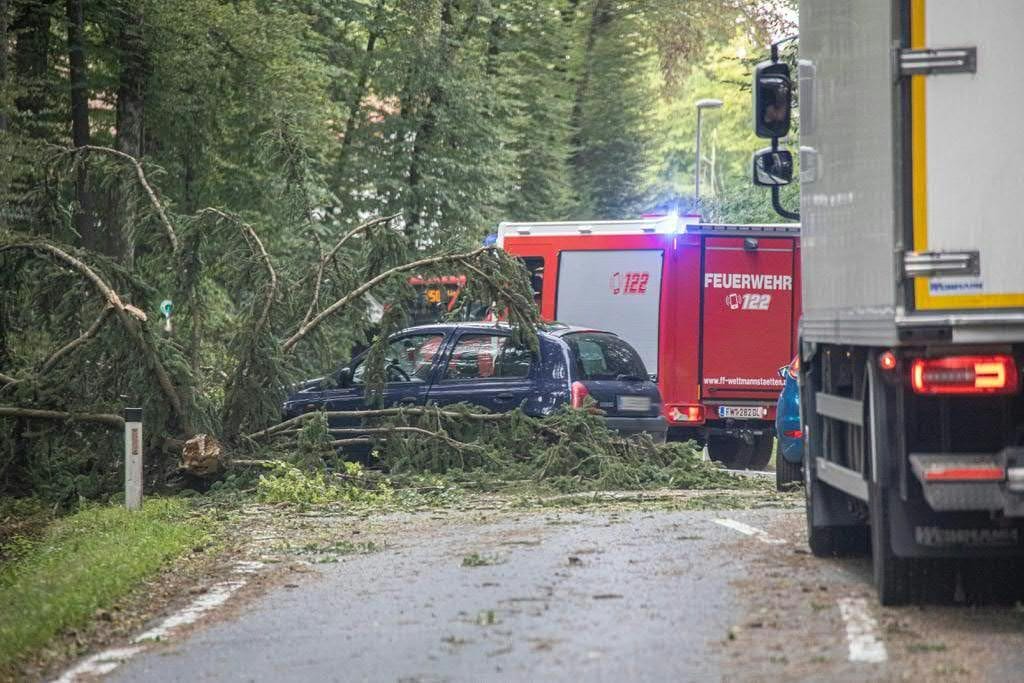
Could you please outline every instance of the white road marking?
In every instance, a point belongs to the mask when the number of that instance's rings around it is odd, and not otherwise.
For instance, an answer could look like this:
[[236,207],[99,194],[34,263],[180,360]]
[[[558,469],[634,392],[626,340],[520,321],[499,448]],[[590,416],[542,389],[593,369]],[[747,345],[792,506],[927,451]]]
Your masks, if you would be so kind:
[[838,602],[839,609],[845,624],[849,650],[849,661],[854,662],[881,663],[887,661],[887,653],[885,645],[878,635],[878,626],[876,621],[870,613],[867,602],[864,598],[840,598]]
[[755,537],[767,544],[785,544],[786,540],[773,537],[763,530],[729,518],[720,518],[712,520],[717,524],[734,530],[745,535]]
[[173,631],[183,626],[191,624],[197,621],[208,612],[224,603],[240,588],[246,584],[244,580],[237,581],[227,581],[216,584],[210,588],[208,592],[200,596],[190,605],[166,618],[163,622],[133,639],[134,643],[164,639]]
[[224,603],[236,592],[247,583],[246,575],[254,574],[264,567],[264,563],[251,561],[239,561],[234,567],[234,573],[242,575],[239,579],[217,583],[185,608],[169,616],[156,626],[135,637],[131,646],[108,649],[88,657],[66,671],[52,683],[75,683],[111,673],[121,664],[146,649],[148,644],[160,640],[165,640],[181,627],[196,622],[204,615]]
[[131,647],[115,648],[109,649],[86,658],[64,673],[60,678],[56,679],[54,683],[72,683],[82,677],[88,676],[93,677],[107,674],[114,670],[120,663],[128,659],[144,649],[142,646],[129,646]]

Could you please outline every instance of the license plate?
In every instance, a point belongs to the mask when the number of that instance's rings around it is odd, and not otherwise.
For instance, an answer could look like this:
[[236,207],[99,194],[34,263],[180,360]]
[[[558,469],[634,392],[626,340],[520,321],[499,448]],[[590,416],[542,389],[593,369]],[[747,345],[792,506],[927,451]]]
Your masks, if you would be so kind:
[[651,407],[651,398],[644,396],[619,396],[617,399],[617,406],[619,411],[628,412],[642,412],[649,411]]
[[759,419],[764,418],[767,412],[764,407],[746,407],[718,406],[718,417],[723,418],[748,419]]

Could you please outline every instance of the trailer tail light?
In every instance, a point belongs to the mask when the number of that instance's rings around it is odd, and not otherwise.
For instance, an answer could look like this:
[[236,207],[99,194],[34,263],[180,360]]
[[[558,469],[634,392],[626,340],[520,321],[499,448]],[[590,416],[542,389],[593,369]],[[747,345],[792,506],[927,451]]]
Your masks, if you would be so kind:
[[673,406],[669,409],[668,416],[673,422],[700,423],[705,421],[704,405],[681,405],[679,406]]
[[887,371],[891,371],[895,369],[897,364],[897,359],[895,355],[892,351],[884,351],[879,357],[878,362],[881,369]]
[[792,362],[787,366],[787,372],[790,378],[797,380],[799,375],[800,363],[799,356],[795,356]]
[[577,381],[571,384],[571,404],[572,408],[582,408],[585,400],[589,395],[589,391],[585,385],[581,382]]
[[958,356],[939,358],[915,359],[912,364],[910,380],[914,392],[918,394],[945,395],[988,394],[1013,394],[1019,390],[1018,372],[1014,358],[1008,355],[991,355],[989,356]]
[[977,465],[960,467],[954,466],[930,469],[924,472],[924,479],[926,483],[935,482],[998,482],[1005,480],[1005,472],[1002,467],[995,466],[989,467]]

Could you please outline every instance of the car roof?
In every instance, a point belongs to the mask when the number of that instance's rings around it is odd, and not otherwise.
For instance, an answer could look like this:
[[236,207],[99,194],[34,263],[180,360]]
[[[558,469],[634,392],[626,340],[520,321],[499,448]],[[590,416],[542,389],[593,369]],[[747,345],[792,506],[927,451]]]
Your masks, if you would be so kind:
[[[443,333],[454,330],[468,330],[491,331],[496,329],[507,331],[512,328],[508,323],[502,322],[472,321],[468,322],[434,323],[405,328],[399,334],[414,332],[436,332]],[[537,331],[544,335],[557,338],[570,334],[584,332],[599,332],[610,334],[614,333],[587,327],[571,325],[557,322],[542,324]]]

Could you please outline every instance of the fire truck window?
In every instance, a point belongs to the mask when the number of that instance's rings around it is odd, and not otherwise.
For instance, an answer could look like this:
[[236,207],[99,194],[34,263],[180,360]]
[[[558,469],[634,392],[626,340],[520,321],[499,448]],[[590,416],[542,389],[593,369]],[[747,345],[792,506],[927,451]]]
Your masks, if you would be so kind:
[[467,379],[519,378],[528,376],[531,357],[528,350],[509,345],[509,337],[494,335],[463,335],[457,343],[448,362],[445,379]]
[[529,273],[531,285],[534,293],[534,301],[539,307],[543,291],[544,267],[544,257],[525,257],[521,259]]

